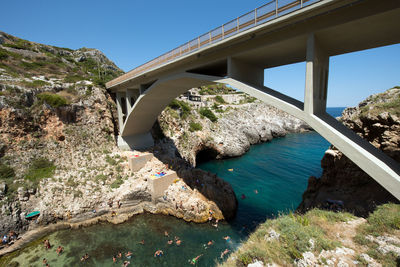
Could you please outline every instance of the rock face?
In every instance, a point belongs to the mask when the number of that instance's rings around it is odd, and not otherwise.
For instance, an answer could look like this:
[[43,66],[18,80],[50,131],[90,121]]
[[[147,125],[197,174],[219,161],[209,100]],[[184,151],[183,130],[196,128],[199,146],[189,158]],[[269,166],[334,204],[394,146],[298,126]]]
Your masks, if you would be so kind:
[[[179,154],[194,166],[196,165],[196,160],[209,160],[214,158],[218,159],[241,156],[250,149],[250,145],[271,140],[272,138],[285,136],[288,133],[310,130],[310,127],[300,120],[282,111],[256,100],[255,102],[235,105],[226,105],[223,113],[218,113],[218,121],[212,122],[207,118],[201,116],[197,109],[192,109],[189,119],[183,119],[176,115],[173,110],[167,108],[161,114],[158,119],[159,124],[163,133],[167,139],[173,140]],[[190,132],[190,123],[194,122],[200,124],[202,129],[198,131]]]
[[[374,180],[334,147],[332,146],[325,154],[321,162],[323,173],[320,178],[310,177],[308,182],[308,186],[303,195],[303,200],[298,209],[300,211],[305,211],[313,207],[325,207],[327,200],[339,200],[343,201],[344,209],[354,213],[359,216],[367,216],[377,205],[388,202],[398,203],[398,200],[395,198]],[[400,161],[400,88],[393,88],[381,94],[372,95],[358,105],[357,107],[344,109],[340,120],[345,125],[398,162]]]
[[[116,209],[118,201],[122,206],[117,217],[108,216],[107,221],[119,223],[129,218],[128,214],[135,214],[145,212],[170,214],[189,221],[200,222],[208,221],[211,209],[213,219],[228,219],[234,216],[237,206],[235,195],[229,184],[212,174],[194,169],[173,153],[160,147],[154,154],[162,160],[155,158],[138,172],[131,172],[127,164],[127,154],[116,147],[115,136],[117,132],[116,106],[112,97],[101,84],[122,72],[100,50],[83,48],[76,50],[55,47],[31,42],[0,32],[3,43],[0,47],[2,58],[0,69],[0,234],[7,234],[11,229],[21,234],[41,226],[60,221],[81,222],[106,216]],[[152,199],[148,178],[164,168],[167,161],[181,178],[170,186],[162,198]],[[25,215],[33,211],[40,211],[40,216],[34,220],[26,220]]]

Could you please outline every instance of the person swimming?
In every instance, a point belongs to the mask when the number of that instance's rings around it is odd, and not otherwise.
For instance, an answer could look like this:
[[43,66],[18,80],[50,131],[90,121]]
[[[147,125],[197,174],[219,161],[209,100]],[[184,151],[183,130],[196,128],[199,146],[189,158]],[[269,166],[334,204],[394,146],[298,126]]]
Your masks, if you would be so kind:
[[241,199],[245,199],[246,198],[245,194],[242,194],[241,197]]
[[211,240],[209,241],[208,241],[207,245],[210,246],[214,244],[214,242],[215,241]]
[[121,265],[124,267],[128,266],[130,263],[129,261],[123,261],[125,262]]
[[203,254],[202,254],[200,255],[199,255],[191,260],[190,263],[190,264],[195,265],[196,264],[198,260]]
[[145,240],[143,239],[139,242],[141,245],[145,245]]
[[228,242],[232,239],[228,236],[226,236],[222,238],[224,239]]
[[176,245],[179,246],[181,245],[181,240],[179,239],[176,240]]
[[163,251],[162,250],[158,250],[154,253],[154,257],[161,257],[163,255]]
[[167,243],[169,245],[173,244],[173,240],[168,240]]
[[229,249],[225,249],[222,253],[221,251],[221,257],[220,255],[221,260],[227,253],[229,253],[230,250]]
[[60,255],[63,251],[64,248],[61,246],[60,246],[56,249],[57,255]]
[[115,255],[113,255],[113,259],[112,257],[113,261],[113,263],[116,263],[117,259]]
[[129,251],[125,254],[126,258],[131,259],[132,255],[132,252]]
[[218,224],[219,220],[217,218],[215,224],[213,224],[211,225],[215,227],[218,228]]

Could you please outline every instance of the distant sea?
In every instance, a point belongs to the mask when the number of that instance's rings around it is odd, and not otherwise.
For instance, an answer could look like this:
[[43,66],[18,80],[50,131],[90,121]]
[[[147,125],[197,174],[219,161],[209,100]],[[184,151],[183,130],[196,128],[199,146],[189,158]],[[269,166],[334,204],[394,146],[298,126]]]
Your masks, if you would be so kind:
[[[210,224],[200,224],[188,223],[170,216],[154,215],[145,214],[136,216],[128,222],[120,225],[102,224],[75,230],[65,230],[54,233],[47,237],[54,246],[62,245],[65,249],[64,254],[58,257],[54,251],[46,251],[41,243],[33,245],[22,251],[15,260],[19,262],[21,266],[28,266],[36,262],[39,267],[43,258],[47,258],[51,266],[76,266],[81,265],[79,258],[87,252],[90,256],[90,260],[83,265],[94,266],[113,266],[112,257],[119,251],[123,252],[132,251],[131,266],[189,266],[189,260],[203,253],[196,266],[214,266],[216,262],[221,261],[220,254],[225,249],[235,250],[260,223],[281,213],[287,213],[296,209],[307,186],[307,180],[312,175],[318,177],[322,172],[320,162],[327,148],[331,145],[316,132],[293,134],[264,143],[252,146],[248,152],[241,157],[223,160],[215,160],[199,164],[199,168],[216,173],[232,185],[236,193],[239,205],[236,218],[229,222],[221,222],[217,229]],[[340,107],[326,109],[334,118],[340,116],[344,108]],[[172,239],[178,235],[182,241],[182,246],[167,245],[167,239]],[[164,255],[158,258],[154,258],[154,252],[159,249],[164,250]],[[210,240],[215,241],[213,246],[208,247],[204,245]],[[227,242],[221,237],[231,236],[231,241]],[[129,260],[123,257],[116,266],[121,266],[123,260]],[[164,237],[164,231],[169,231],[170,237]],[[141,239],[145,239],[145,246],[138,243]]]

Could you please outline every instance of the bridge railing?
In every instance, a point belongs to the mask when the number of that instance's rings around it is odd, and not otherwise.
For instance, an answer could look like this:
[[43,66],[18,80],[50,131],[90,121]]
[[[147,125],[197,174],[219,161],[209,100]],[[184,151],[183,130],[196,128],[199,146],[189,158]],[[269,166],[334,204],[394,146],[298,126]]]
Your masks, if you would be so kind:
[[132,78],[158,66],[178,58],[192,53],[202,48],[225,39],[241,32],[272,20],[276,18],[302,8],[316,2],[322,1],[320,0],[272,0],[264,5],[251,11],[212,30],[156,58],[139,66],[125,74],[107,83],[108,88],[123,81],[129,77]]

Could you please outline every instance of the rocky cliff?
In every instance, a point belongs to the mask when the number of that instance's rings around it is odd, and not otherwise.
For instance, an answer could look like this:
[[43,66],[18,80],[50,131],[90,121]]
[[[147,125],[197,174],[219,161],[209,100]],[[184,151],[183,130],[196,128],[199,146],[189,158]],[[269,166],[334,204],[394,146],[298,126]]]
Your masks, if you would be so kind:
[[[165,168],[165,163],[154,157],[140,172],[131,172],[127,164],[127,155],[116,147],[115,137],[118,130],[116,126],[116,106],[112,97],[103,86],[106,81],[121,74],[121,70],[98,50],[85,48],[74,50],[34,43],[0,32],[0,216],[0,233],[7,234],[11,229],[20,233],[55,222],[80,222],[96,217],[106,216],[110,222],[122,222],[128,218],[124,214],[143,212],[164,213],[173,215],[189,221],[203,222],[208,220],[209,210],[213,210],[213,217],[217,219],[228,219],[234,216],[236,209],[236,198],[230,185],[214,175],[192,168],[179,159],[168,158],[162,149],[154,152],[155,156],[172,162],[181,179],[168,188],[165,197],[152,201],[148,179],[150,175]],[[40,211],[40,216],[35,220],[25,220],[25,215],[33,211]],[[117,208],[117,200],[122,206],[118,216],[111,218],[109,213]],[[110,201],[114,203],[111,207],[106,203]]]
[[[249,150],[250,145],[271,140],[276,137],[282,137],[291,132],[298,132],[310,130],[310,127],[300,120],[284,112],[246,95],[243,100],[238,103],[224,103],[218,102],[218,98],[209,100],[212,101],[211,108],[195,108],[190,101],[185,105],[181,106],[173,105],[166,108],[160,115],[158,120],[162,133],[162,137],[172,141],[177,149],[177,153],[183,158],[195,166],[197,161],[235,157],[242,155]],[[210,112],[213,116],[209,116]]]
[[[361,216],[366,216],[379,204],[390,202],[399,203],[396,199],[373,179],[353,163],[337,149],[332,146],[326,152],[321,162],[323,173],[320,178],[310,177],[308,182],[308,186],[303,195],[303,200],[298,209],[300,211],[305,211],[313,207],[323,207],[328,205],[327,200],[342,201],[344,209]],[[363,138],[398,162],[400,161],[400,87],[395,87],[383,93],[370,96],[356,107],[344,109],[340,120],[344,125],[351,129]]]

